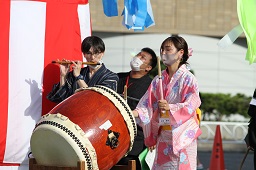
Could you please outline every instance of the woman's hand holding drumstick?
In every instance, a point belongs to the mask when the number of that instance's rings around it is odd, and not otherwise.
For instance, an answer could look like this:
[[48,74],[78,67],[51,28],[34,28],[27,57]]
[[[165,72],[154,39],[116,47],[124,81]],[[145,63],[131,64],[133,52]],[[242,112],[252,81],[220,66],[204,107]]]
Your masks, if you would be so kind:
[[165,100],[160,100],[159,99],[158,104],[159,109],[163,111],[164,112],[170,110],[168,102]]
[[170,109],[169,106],[168,102],[165,100],[164,99],[163,94],[162,79],[161,68],[160,59],[161,58],[157,57],[158,71],[159,83],[160,99],[158,102],[158,106],[162,113],[166,113],[164,112]]

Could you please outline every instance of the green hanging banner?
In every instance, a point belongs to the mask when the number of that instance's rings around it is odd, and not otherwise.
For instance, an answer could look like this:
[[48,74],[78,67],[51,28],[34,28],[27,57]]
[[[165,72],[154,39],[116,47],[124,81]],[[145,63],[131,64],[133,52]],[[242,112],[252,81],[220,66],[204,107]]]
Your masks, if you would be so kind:
[[256,11],[256,0],[237,0],[237,12],[240,24],[245,34],[247,41],[247,45],[248,47],[246,55],[246,60],[248,60],[250,64],[255,63],[256,63]]

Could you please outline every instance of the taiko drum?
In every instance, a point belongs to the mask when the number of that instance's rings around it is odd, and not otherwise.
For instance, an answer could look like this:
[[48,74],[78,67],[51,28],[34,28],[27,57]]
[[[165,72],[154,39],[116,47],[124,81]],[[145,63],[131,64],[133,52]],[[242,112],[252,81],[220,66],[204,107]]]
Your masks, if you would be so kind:
[[32,153],[38,164],[49,166],[62,166],[73,167],[77,166],[77,161],[85,161],[85,169],[95,169],[106,170],[112,167],[125,155],[131,150],[137,131],[136,127],[136,123],[131,110],[124,99],[114,91],[104,86],[97,86],[83,89],[73,95],[57,105],[47,114],[41,117],[32,134],[30,142]]

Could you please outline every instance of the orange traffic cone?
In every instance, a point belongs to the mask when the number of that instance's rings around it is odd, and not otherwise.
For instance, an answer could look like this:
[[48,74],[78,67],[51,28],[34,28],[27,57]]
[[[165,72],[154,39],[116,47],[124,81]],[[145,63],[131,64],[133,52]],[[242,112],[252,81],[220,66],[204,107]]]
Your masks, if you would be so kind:
[[220,125],[217,125],[216,128],[215,136],[214,141],[212,152],[210,165],[209,170],[225,170],[224,160],[224,156],[222,144],[222,141],[220,129]]

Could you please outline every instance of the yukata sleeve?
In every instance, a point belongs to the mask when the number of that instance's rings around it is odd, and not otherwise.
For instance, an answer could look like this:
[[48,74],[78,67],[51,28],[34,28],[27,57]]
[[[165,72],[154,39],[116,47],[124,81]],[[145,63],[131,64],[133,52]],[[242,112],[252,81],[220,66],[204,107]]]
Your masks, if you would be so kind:
[[181,83],[179,85],[179,98],[180,102],[175,104],[170,104],[170,117],[172,128],[173,139],[172,142],[173,150],[174,154],[176,154],[180,153],[182,149],[186,148],[202,133],[199,127],[195,110],[200,106],[201,102],[199,95],[198,86],[195,78],[191,75],[187,75],[186,77],[182,79]]
[[156,144],[156,140],[157,134],[155,134],[153,128],[154,130],[152,123],[152,119],[156,111],[155,107],[157,106],[157,100],[155,96],[156,95],[155,92],[154,79],[146,92],[140,100],[135,110],[138,111],[139,115],[139,119],[138,123],[143,129],[144,136],[145,140],[145,145],[148,146],[152,146]]
[[170,113],[171,125],[175,127],[179,126],[188,120],[192,118],[190,117],[196,117],[196,109],[200,107],[201,101],[199,96],[198,85],[196,79],[192,76],[187,75],[183,80],[181,84],[181,89],[178,91],[180,91],[181,99],[179,103],[169,104],[170,109]]
[[51,92],[47,95],[47,99],[53,102],[58,103],[62,102],[64,100],[73,94],[74,94],[74,91],[72,87],[72,83],[74,82],[74,79],[70,73],[69,73],[68,77],[64,85],[60,87],[60,83],[56,84],[54,84]]
[[118,75],[116,73],[110,72],[108,72],[110,73],[106,75],[102,75],[102,77],[101,77],[103,81],[99,84],[102,85],[111,89],[115,91],[117,91],[117,84],[119,80]]

